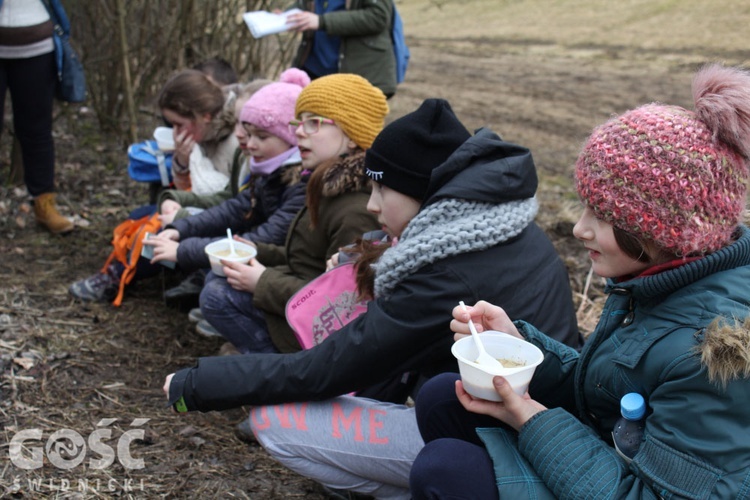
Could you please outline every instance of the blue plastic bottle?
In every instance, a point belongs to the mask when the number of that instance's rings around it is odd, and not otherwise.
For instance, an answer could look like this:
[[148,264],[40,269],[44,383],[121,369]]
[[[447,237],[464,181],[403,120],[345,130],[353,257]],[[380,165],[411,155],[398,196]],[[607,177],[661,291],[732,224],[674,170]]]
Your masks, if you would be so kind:
[[643,440],[643,432],[645,424],[645,419],[646,407],[644,398],[639,393],[629,393],[622,397],[620,403],[622,416],[615,424],[612,434],[615,447],[619,455],[629,463],[638,451]]

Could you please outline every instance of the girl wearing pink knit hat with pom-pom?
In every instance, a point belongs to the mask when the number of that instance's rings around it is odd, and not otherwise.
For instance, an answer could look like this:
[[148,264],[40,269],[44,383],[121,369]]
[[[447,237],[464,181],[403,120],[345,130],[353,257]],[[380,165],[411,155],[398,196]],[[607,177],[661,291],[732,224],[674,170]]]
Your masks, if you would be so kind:
[[[170,304],[188,303],[198,298],[206,270],[211,266],[204,250],[210,242],[226,238],[227,229],[252,241],[273,244],[282,244],[292,220],[305,203],[305,183],[302,174],[301,158],[296,137],[288,132],[288,121],[294,117],[296,98],[311,81],[305,72],[294,68],[283,72],[278,81],[254,80],[246,84],[229,85],[223,88],[228,97],[222,113],[222,119],[228,134],[234,124],[234,144],[240,146],[225,155],[229,179],[226,189],[210,194],[173,189],[162,191],[157,202],[162,232],[142,241],[145,247],[153,250],[153,259],[141,258],[137,261],[131,279],[137,281],[154,275],[162,269],[156,262],[179,264],[180,270],[189,273],[186,279],[177,286],[165,291],[164,298]],[[126,266],[116,262],[107,267],[107,273],[99,272],[72,285],[69,292],[81,300],[111,301],[121,291],[115,303],[119,306],[125,284],[120,281]],[[152,207],[137,209],[140,214],[151,214]],[[256,114],[255,109],[262,110],[263,116]]]
[[[148,241],[154,248],[154,262],[163,261],[177,262],[183,270],[208,269],[209,261],[204,249],[209,243],[226,238],[227,229],[245,241],[278,245],[283,244],[292,221],[305,203],[307,180],[309,176],[302,164],[296,136],[290,131],[288,123],[293,119],[297,97],[311,81],[305,72],[294,68],[284,71],[276,82],[262,81],[256,86],[254,81],[244,87],[251,87],[238,96],[235,133],[246,161],[233,172],[233,183],[239,186],[235,196],[198,214],[174,220],[156,237]],[[192,318],[198,321],[197,331],[204,335],[219,335],[197,309],[190,312]],[[250,94],[243,99],[243,94]]]
[[[469,333],[470,317],[479,330],[502,330],[537,345],[546,355],[524,396],[516,395],[502,377],[495,377],[494,386],[504,402],[497,403],[471,397],[455,374],[445,374],[427,381],[416,403],[417,419],[426,444],[410,471],[413,498],[745,498],[750,490],[750,434],[747,430],[750,389],[750,232],[743,224],[750,152],[750,72],[711,64],[698,71],[693,82],[694,110],[654,103],[627,112],[594,129],[576,163],[576,187],[585,208],[573,231],[588,253],[595,273],[607,279],[608,297],[598,325],[580,353],[550,339],[529,323],[511,320],[501,308],[485,302],[454,310],[451,326],[459,338]],[[621,398],[637,392],[645,402],[645,414],[639,422],[643,430],[631,450],[616,449],[612,431],[621,415]]]
[[[277,244],[282,244],[292,218],[304,203],[304,185],[301,181],[301,168],[296,138],[291,138],[283,131],[277,134],[281,122],[285,120],[293,106],[294,99],[310,81],[305,73],[293,68],[282,73],[277,83],[266,79],[257,79],[245,84],[230,84],[224,90],[236,95],[233,113],[235,118],[234,135],[239,146],[235,152],[230,173],[230,181],[225,191],[209,196],[198,195],[193,192],[173,189],[163,191],[158,198],[161,224],[168,229],[154,241],[158,260],[177,262],[179,249],[180,268],[187,270],[201,268],[192,272],[178,285],[165,291],[164,298],[167,304],[181,304],[190,303],[196,305],[207,272],[206,245],[226,235],[226,227],[230,227],[234,233],[248,240]],[[258,105],[268,100],[273,111],[266,120],[268,130],[261,128],[246,130],[255,126],[250,123],[245,106],[254,94],[267,85],[271,86],[252,101]],[[197,306],[188,313],[191,320],[198,323],[197,330],[200,334],[212,333],[211,327],[203,319]],[[210,213],[200,217],[188,217],[206,208],[212,209]],[[243,122],[243,109],[246,114]],[[264,162],[259,168],[255,165]]]

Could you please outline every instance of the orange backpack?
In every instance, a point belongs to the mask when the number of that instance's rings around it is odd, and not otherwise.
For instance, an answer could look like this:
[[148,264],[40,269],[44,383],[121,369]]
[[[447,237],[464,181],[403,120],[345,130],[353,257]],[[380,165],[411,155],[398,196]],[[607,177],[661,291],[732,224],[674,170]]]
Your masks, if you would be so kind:
[[156,234],[161,226],[158,212],[135,220],[131,219],[124,221],[114,229],[112,242],[113,250],[100,272],[105,273],[109,265],[116,259],[126,267],[120,277],[119,291],[113,302],[114,306],[120,306],[123,298],[125,286],[130,283],[135,275],[137,262],[140,257],[143,246],[143,240],[146,233]]

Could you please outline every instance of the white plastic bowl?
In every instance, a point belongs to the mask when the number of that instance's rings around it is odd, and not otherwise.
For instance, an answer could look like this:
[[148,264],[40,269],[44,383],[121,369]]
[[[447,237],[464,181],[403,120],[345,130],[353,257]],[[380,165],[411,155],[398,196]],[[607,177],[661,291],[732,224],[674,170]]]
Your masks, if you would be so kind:
[[175,147],[172,128],[166,127],[161,126],[156,128],[153,135],[159,149],[164,152],[169,152],[174,151]]
[[474,340],[471,336],[464,337],[453,344],[451,351],[458,361],[460,373],[464,388],[469,394],[475,397],[492,401],[503,401],[495,390],[492,381],[495,376],[500,375],[506,379],[516,394],[523,395],[527,390],[536,368],[545,359],[542,351],[531,343],[502,332],[486,331],[479,334],[487,353],[500,361],[509,360],[524,365],[510,368],[494,369],[479,365],[476,361],[478,354]]
[[223,239],[206,245],[204,250],[208,256],[211,265],[211,269],[216,275],[224,277],[223,267],[221,260],[232,262],[247,263],[258,254],[255,247],[238,241],[234,241],[235,252],[239,255],[232,257],[229,256],[230,248],[228,239]]

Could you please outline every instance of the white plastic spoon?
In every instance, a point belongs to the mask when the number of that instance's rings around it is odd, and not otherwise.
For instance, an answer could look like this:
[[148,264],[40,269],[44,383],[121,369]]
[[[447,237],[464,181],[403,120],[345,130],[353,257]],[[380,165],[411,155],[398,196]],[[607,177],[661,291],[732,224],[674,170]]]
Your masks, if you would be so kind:
[[237,255],[235,248],[231,230],[231,228],[227,228],[227,237],[229,242],[230,254],[231,257],[236,257]]
[[[501,362],[487,353],[483,345],[479,335],[471,318],[469,318],[468,324],[473,338],[479,354],[476,360],[476,363],[491,368],[500,369],[505,367]],[[468,312],[464,302],[460,301],[459,303],[464,311]]]

